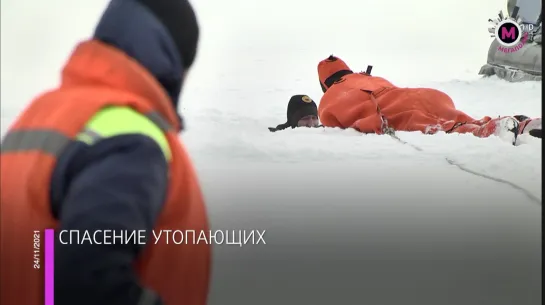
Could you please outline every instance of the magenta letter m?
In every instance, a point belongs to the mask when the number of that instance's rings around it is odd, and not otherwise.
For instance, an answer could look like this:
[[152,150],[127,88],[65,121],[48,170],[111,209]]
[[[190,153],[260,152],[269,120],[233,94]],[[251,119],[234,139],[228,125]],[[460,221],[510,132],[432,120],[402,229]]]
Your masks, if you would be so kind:
[[501,32],[501,37],[502,39],[509,38],[513,39],[513,41],[516,37],[515,27],[514,26],[507,30],[506,27],[502,27]]

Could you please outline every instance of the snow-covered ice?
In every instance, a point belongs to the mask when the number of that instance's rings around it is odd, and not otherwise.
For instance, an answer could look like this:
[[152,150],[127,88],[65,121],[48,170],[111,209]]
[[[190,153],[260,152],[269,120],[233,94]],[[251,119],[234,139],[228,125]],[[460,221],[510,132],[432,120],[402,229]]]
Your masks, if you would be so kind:
[[[462,1],[344,0],[330,1],[288,0],[262,1],[246,0],[194,0],[202,31],[198,57],[182,96],[182,110],[188,130],[181,135],[194,161],[200,178],[214,229],[266,230],[267,245],[214,247],[213,283],[209,304],[461,304],[528,305],[541,303],[541,140],[529,139],[517,148],[495,137],[480,139],[467,135],[399,133],[399,137],[412,145],[405,145],[387,136],[362,135],[350,130],[324,129],[300,129],[271,133],[266,128],[285,122],[287,101],[292,94],[307,94],[318,102],[321,95],[316,68],[319,61],[334,53],[357,71],[373,65],[373,74],[388,78],[399,86],[424,86],[440,89],[452,96],[459,108],[476,117],[522,114],[541,117],[541,83],[509,83],[494,78],[482,79],[477,75],[491,41],[487,29],[487,20],[506,7],[505,0]],[[1,3],[1,135],[33,96],[57,83],[59,70],[76,41],[89,36],[106,1],[32,0],[24,1],[6,0]],[[471,170],[515,183],[539,199],[538,204],[513,187],[464,172],[445,161],[446,157]]]

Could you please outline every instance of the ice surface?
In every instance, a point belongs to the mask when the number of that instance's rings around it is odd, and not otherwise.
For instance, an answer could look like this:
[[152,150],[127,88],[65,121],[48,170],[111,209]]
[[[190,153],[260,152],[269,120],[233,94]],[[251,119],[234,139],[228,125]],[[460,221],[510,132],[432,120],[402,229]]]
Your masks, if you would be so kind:
[[[423,149],[418,151],[387,136],[362,135],[350,130],[301,129],[270,133],[266,128],[285,122],[286,103],[292,94],[308,94],[318,102],[321,95],[316,68],[318,62],[333,53],[346,61],[355,71],[374,65],[373,74],[385,77],[400,86],[424,86],[440,89],[451,95],[459,108],[476,117],[522,114],[541,117],[541,83],[510,83],[493,78],[483,80],[476,74],[484,62],[491,39],[487,31],[487,19],[505,6],[504,1],[370,1],[364,0],[310,1],[203,0],[193,2],[200,19],[202,37],[197,62],[185,85],[181,110],[186,119],[187,131],[182,136],[194,161],[202,183],[213,229],[267,230],[265,246],[215,246],[211,304],[495,304],[541,304],[541,206],[513,187],[463,172],[445,161],[446,157],[474,171],[516,183],[541,200],[541,140],[526,139],[527,143],[516,148],[497,138],[479,139],[469,135],[424,135],[416,133],[399,133],[400,138]],[[58,82],[58,70],[77,41],[89,36],[106,1],[53,0],[49,1],[7,1],[2,1],[1,36],[1,134],[34,95]]]

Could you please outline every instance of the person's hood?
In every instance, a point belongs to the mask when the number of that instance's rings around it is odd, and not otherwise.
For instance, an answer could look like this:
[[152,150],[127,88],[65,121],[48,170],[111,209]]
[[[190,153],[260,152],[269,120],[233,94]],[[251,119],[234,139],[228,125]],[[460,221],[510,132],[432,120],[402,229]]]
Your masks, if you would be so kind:
[[135,60],[150,72],[162,86],[171,98],[173,105],[177,110],[179,96],[181,91],[184,71],[182,60],[177,47],[169,32],[162,22],[145,6],[136,0],[112,0],[102,16],[95,30],[94,38],[113,46],[122,51]]
[[332,55],[331,55],[326,59],[322,60],[318,65],[318,73],[321,87],[323,92],[326,92],[333,84],[344,76],[348,74],[352,74],[353,72],[347,65],[344,61]]

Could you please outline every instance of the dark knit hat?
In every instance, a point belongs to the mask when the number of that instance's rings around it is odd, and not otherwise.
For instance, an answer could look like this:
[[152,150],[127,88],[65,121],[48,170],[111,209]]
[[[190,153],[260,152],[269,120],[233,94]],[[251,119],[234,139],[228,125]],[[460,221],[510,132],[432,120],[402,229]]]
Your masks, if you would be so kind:
[[189,68],[195,60],[199,37],[199,27],[195,13],[190,3],[186,0],[137,0],[152,11],[155,16],[162,22],[169,32],[178,49],[182,62],[183,68]]
[[317,105],[309,96],[305,95],[295,95],[290,98],[288,105],[287,112],[287,118],[288,122],[292,128],[297,127],[298,121],[302,118],[309,115],[313,115],[318,116]]
[[290,98],[288,103],[287,112],[287,122],[279,125],[275,128],[269,126],[269,130],[272,132],[285,129],[289,127],[295,128],[298,124],[298,121],[304,117],[309,115],[313,115],[318,116],[318,112],[316,103],[307,95],[295,95]]

